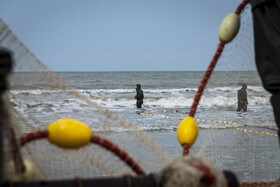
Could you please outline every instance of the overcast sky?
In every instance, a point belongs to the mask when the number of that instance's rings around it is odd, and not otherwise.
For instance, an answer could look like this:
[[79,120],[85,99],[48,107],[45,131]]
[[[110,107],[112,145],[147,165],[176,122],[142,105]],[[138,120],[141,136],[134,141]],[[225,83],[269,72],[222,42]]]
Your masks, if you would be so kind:
[[190,71],[205,70],[210,62],[219,43],[218,32],[221,21],[230,13],[234,12],[241,0],[122,0],[0,0],[0,17],[14,33],[44,64],[54,71]]

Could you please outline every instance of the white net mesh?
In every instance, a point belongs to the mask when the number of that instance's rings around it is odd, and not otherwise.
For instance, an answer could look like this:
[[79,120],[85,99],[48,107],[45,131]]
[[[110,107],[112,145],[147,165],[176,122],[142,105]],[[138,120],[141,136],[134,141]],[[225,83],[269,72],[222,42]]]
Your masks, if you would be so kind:
[[[218,83],[222,88],[210,117],[204,121],[200,121],[201,124],[212,124],[215,129],[210,132],[210,138],[205,138],[203,145],[206,147],[203,151],[205,157],[209,158],[221,168],[237,172],[240,180],[245,181],[274,180],[278,178],[280,165],[279,164],[279,149],[277,133],[272,110],[269,102],[270,94],[263,89],[255,64],[253,25],[251,9],[249,3],[240,14],[241,20],[239,31],[236,37],[230,43],[226,44],[213,73],[208,83],[204,96],[211,95],[211,88],[216,88]],[[237,91],[241,88],[244,83],[248,85],[247,90],[249,104],[247,112],[234,112],[237,108]],[[200,117],[204,111],[198,108],[197,116]],[[224,105],[223,107],[219,103]]]
[[[0,26],[1,46],[9,49],[13,52],[15,61],[13,74],[10,77],[10,84],[11,90],[9,94],[12,105],[11,113],[17,138],[27,133],[36,131],[46,129],[49,124],[58,119],[72,117],[73,113],[76,113],[75,118],[80,120],[89,125],[95,134],[99,134],[112,141],[121,148],[125,150],[137,160],[145,162],[148,170],[154,171],[154,167],[148,166],[150,161],[156,163],[161,167],[170,161],[169,157],[160,148],[150,137],[139,130],[138,127],[132,124],[86,97],[70,86],[65,83],[61,78],[52,72],[35,57],[16,37],[9,29],[5,23],[1,19]],[[40,140],[22,148],[23,157],[32,160],[35,167],[36,173],[35,179],[55,179],[72,178],[78,176],[82,177],[103,176],[119,176],[122,174],[134,174],[131,170],[109,152],[104,150],[98,146],[90,145],[79,150],[66,150],[58,148],[44,140]],[[45,102],[40,105],[51,105],[50,103],[57,103],[57,111],[48,111],[44,112],[31,109],[43,96]],[[65,102],[67,99],[74,100],[82,106],[83,110],[73,108],[69,112],[69,105]],[[128,132],[124,134],[111,133],[120,129]],[[8,146],[6,152],[6,163],[10,159]],[[59,116],[54,117],[54,112]],[[36,95],[39,89],[40,94]],[[12,175],[7,172],[6,175]]]
[[[272,111],[268,103],[269,95],[262,87],[254,63],[254,45],[252,23],[251,7],[247,5],[241,15],[241,26],[237,37],[230,43],[226,45],[202,98],[195,117],[200,128],[199,137],[191,150],[191,154],[198,154],[210,160],[222,169],[227,169],[237,174],[239,180],[244,181],[274,180],[278,177],[280,165],[278,141],[276,135]],[[63,79],[51,71],[25,47],[9,29],[4,22],[0,19],[0,46],[10,49],[14,55],[14,70],[9,79],[10,88],[9,97],[11,104],[10,113],[17,138],[27,133],[46,129],[49,124],[57,119],[73,117],[82,121],[90,127],[94,133],[110,140],[126,151],[143,167],[146,172],[157,172],[174,158],[181,156],[182,148],[176,142],[176,133],[173,128],[169,133],[160,132],[157,138],[170,134],[174,136],[159,145],[149,136],[151,132],[146,132],[124,119],[129,116],[122,117],[99,105],[109,100],[103,100],[98,104],[84,92],[72,87],[65,83]],[[134,174],[128,167],[111,153],[95,145],[91,144],[76,150],[70,150],[59,148],[44,139],[32,142],[21,149],[23,158],[28,159],[33,163],[36,173],[35,180],[44,179],[61,179],[79,177],[88,178],[100,176],[119,176],[123,174]],[[249,104],[256,106],[247,114],[235,112],[235,104],[231,104],[236,97],[236,92],[243,83],[248,83]],[[171,124],[179,117],[186,117],[187,114],[171,113],[159,109],[155,111],[150,111],[146,113],[156,117],[154,123],[163,118]],[[5,141],[5,163],[9,162],[11,157],[8,143]],[[146,114],[138,120],[149,120]],[[212,95],[213,88],[220,95]],[[213,105],[209,114],[207,106]],[[214,98],[216,102],[208,104]],[[12,174],[5,173],[6,177]],[[217,86],[222,86],[221,91]],[[265,107],[261,106],[265,102]],[[223,81],[226,77],[227,81]]]

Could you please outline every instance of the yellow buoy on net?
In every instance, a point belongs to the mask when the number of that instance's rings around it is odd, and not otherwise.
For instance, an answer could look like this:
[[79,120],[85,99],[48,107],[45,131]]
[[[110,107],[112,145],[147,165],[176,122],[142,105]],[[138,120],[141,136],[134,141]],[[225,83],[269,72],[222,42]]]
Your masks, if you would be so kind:
[[85,145],[89,143],[92,133],[91,129],[83,123],[77,120],[68,118],[66,119],[61,119],[56,121],[52,123],[48,126],[48,140],[52,143],[58,146],[65,148],[78,148]]
[[220,26],[219,31],[219,37],[220,41],[227,43],[231,41],[236,35],[238,32],[240,25],[240,18],[238,14],[234,13],[231,13],[225,17]]
[[183,120],[179,125],[177,129],[177,137],[179,142],[182,146],[187,144],[190,148],[194,143],[198,135],[198,128],[196,123],[194,119],[194,118],[189,116],[189,117],[183,119]]

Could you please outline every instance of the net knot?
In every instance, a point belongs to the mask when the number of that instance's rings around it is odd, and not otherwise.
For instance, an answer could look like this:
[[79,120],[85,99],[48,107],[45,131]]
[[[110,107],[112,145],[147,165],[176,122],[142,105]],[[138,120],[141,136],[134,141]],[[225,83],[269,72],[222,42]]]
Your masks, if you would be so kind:
[[200,163],[195,166],[198,170],[199,170],[203,172],[204,174],[202,178],[202,182],[205,183],[205,184],[210,186],[215,183],[215,178],[211,172],[210,168],[204,164],[202,163]]
[[191,155],[185,156],[179,159],[177,159],[173,162],[165,167],[161,172],[160,176],[160,180],[163,187],[182,186],[194,187],[201,186],[209,186],[213,187],[218,186],[227,186],[227,181],[222,171],[220,170],[213,164],[209,161],[202,158],[197,157]]

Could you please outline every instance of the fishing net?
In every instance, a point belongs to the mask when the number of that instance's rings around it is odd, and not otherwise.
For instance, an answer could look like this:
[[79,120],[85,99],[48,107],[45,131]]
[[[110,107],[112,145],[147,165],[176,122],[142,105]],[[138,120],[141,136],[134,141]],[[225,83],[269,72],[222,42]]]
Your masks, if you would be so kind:
[[[93,132],[106,138],[128,152],[137,161],[141,161],[145,164],[147,169],[152,171],[161,167],[172,160],[170,159],[152,139],[134,125],[91,100],[88,96],[83,95],[73,88],[65,83],[63,79],[56,75],[37,59],[11,31],[5,23],[1,20],[0,25],[1,35],[1,46],[12,51],[14,56],[14,70],[12,74],[9,78],[10,90],[8,94],[10,102],[9,107],[10,118],[17,137],[18,138],[28,133],[46,129],[49,124],[61,118],[74,118],[79,120],[90,126]],[[44,179],[62,179],[73,178],[79,176],[85,178],[95,176],[118,176],[122,174],[133,174],[133,172],[122,162],[111,153],[94,144],[86,146],[77,150],[70,150],[58,148],[45,140],[40,140],[31,143],[21,148],[22,155],[24,159],[32,160],[36,173],[35,180]],[[34,106],[36,102],[36,97],[41,97],[45,97],[45,102],[41,105],[48,105],[51,103],[57,103],[57,110],[58,118],[53,118],[54,111],[49,111],[49,115],[42,114],[42,111],[31,110],[26,111]],[[5,163],[8,163],[12,157],[9,142],[5,142]],[[82,106],[83,110],[81,111],[76,107],[69,111],[69,106],[66,100],[74,100]],[[20,94],[22,98],[18,98],[17,92],[24,92],[26,89],[26,94]],[[118,131],[127,132],[127,134],[122,133],[122,138],[119,137]],[[7,178],[12,173],[5,173]],[[39,90],[40,94],[36,95]],[[53,95],[57,95],[56,99]],[[134,148],[142,148],[137,150]],[[89,121],[89,116],[92,116]]]
[[[12,51],[14,60],[13,71],[9,77],[9,90],[6,94],[5,106],[10,123],[5,125],[4,140],[4,178],[13,178],[15,174],[9,171],[6,164],[10,163],[13,157],[12,148],[14,147],[9,140],[12,135],[8,132],[9,126],[14,129],[16,140],[30,132],[43,131],[47,129],[49,124],[59,119],[66,118],[74,118],[88,125],[94,134],[107,139],[124,150],[148,173],[157,172],[182,154],[182,149],[180,145],[174,150],[175,154],[170,156],[147,133],[125,119],[98,104],[88,95],[66,84],[64,80],[49,69],[37,58],[27,48],[13,33],[4,22],[0,19],[0,46]],[[273,120],[268,121],[260,119],[258,124],[245,117],[243,113],[232,114],[227,111],[232,110],[232,104],[225,106],[217,104],[211,116],[202,116],[203,109],[198,106],[195,118],[201,131],[195,145],[190,149],[190,154],[197,155],[207,158],[220,168],[230,170],[237,174],[240,181],[268,181],[275,180],[278,176],[280,167],[278,138],[275,131],[276,127]],[[87,178],[109,176],[120,176],[126,174],[134,175],[133,171],[122,161],[109,151],[95,144],[91,143],[78,149],[67,149],[58,147],[43,138],[19,147],[23,159],[31,161],[36,173],[34,180],[70,179],[78,177]],[[244,83],[248,83],[248,90],[257,85],[261,85],[255,66],[253,33],[251,9],[249,3],[241,12],[241,22],[238,34],[231,43],[226,44],[203,94],[211,97],[211,89],[215,85],[220,84],[226,87],[219,77],[224,76],[233,81],[234,89],[221,90],[221,95],[218,100],[230,101],[230,97],[236,97],[236,92]],[[41,106],[55,105],[49,111],[40,111],[33,109],[36,102],[43,97],[45,102]],[[167,120],[177,120],[179,111],[174,110],[173,116],[169,115],[164,111],[158,116]],[[232,121],[232,115],[239,115],[238,121]],[[206,97],[202,96],[200,104],[207,103]],[[143,115],[155,115],[156,112],[144,113]],[[269,94],[263,89],[263,93],[267,94],[267,102],[269,102]],[[69,103],[69,99],[78,104],[72,107],[73,102]],[[267,108],[258,113],[267,113]],[[262,110],[261,106],[255,110]],[[253,102],[259,102],[256,98]]]
[[[274,180],[278,178],[279,164],[279,149],[277,132],[277,128],[274,121],[272,111],[270,107],[264,107],[264,105],[269,105],[270,94],[265,91],[261,86],[260,78],[256,70],[255,62],[254,43],[252,12],[250,4],[245,6],[240,15],[240,27],[237,36],[229,43],[225,45],[207,85],[204,94],[206,96],[212,96],[210,90],[217,85],[217,79],[219,84],[226,89],[221,90],[216,106],[211,116],[207,119],[203,119],[199,121],[200,125],[211,125],[213,128],[204,139],[200,149],[200,153],[214,161],[219,167],[231,170],[237,171],[239,179],[249,181],[270,180]],[[240,112],[233,113],[228,111],[237,110],[237,91],[241,88],[244,83],[248,85],[247,89],[248,95],[248,107],[254,105],[255,108],[247,114]],[[230,81],[230,87],[220,80],[224,75]],[[203,110],[198,107],[196,117],[199,118]],[[219,106],[219,100],[224,104],[228,102],[229,104],[225,106]],[[201,104],[206,102],[202,95]],[[236,103],[232,103],[232,97],[236,99]],[[259,95],[265,95],[264,99]],[[266,119],[267,115],[272,116]],[[255,113],[252,116],[251,112]],[[267,175],[268,172],[272,175]],[[258,120],[251,120],[254,118]]]

